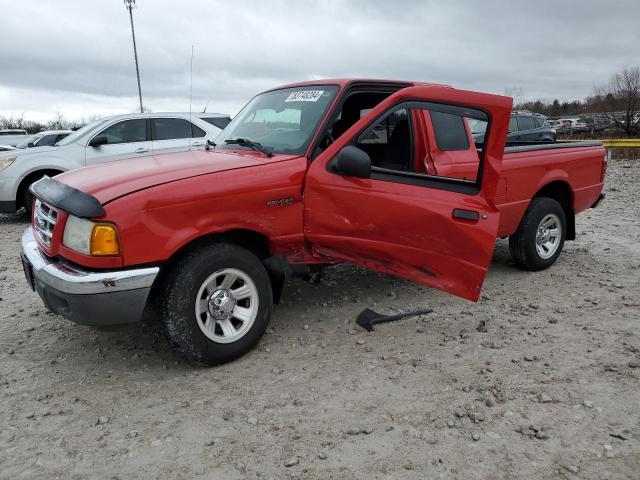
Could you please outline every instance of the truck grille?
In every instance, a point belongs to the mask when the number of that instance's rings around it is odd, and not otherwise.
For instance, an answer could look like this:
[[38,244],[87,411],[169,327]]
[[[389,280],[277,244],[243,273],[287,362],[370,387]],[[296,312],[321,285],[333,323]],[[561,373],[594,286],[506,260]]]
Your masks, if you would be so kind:
[[50,247],[54,229],[57,221],[57,212],[52,208],[36,199],[34,213],[34,230],[40,241],[48,247]]

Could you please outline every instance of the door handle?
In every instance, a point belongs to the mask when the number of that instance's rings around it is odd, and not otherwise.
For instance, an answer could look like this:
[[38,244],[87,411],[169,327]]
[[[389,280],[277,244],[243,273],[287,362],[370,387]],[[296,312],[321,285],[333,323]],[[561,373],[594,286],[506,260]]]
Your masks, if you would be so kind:
[[136,148],[135,153],[145,153],[149,151],[149,149],[147,148],[142,147],[137,149]]
[[471,221],[478,221],[480,217],[479,212],[470,210],[462,209],[454,209],[452,213],[452,218],[457,219]]
[[203,146],[204,144],[204,142],[193,142],[192,145],[195,146]]

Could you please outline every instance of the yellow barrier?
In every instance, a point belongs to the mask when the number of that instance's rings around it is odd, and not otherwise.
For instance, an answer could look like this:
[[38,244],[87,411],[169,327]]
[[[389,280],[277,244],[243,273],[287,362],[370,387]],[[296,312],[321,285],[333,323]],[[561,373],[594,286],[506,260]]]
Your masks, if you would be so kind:
[[640,147],[640,139],[610,139],[606,140],[597,140],[602,142],[603,146],[607,148],[625,148]]

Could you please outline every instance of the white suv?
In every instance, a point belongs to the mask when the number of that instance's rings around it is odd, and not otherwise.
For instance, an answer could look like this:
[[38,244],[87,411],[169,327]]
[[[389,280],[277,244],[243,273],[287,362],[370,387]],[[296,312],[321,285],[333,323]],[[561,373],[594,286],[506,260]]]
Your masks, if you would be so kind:
[[60,141],[56,145],[9,151],[0,153],[0,213],[13,213],[23,207],[30,211],[32,200],[28,186],[46,175],[51,176],[67,171],[99,163],[156,154],[185,151],[191,148],[203,148],[208,140],[213,140],[230,120],[227,115],[203,113],[150,113],[119,115],[98,120],[89,124]]

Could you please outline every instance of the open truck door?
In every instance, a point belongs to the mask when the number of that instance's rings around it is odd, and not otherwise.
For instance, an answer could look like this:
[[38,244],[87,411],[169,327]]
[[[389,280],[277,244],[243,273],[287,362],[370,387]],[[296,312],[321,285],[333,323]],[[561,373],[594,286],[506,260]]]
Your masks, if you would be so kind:
[[[448,87],[423,85],[405,88],[387,98],[364,116],[313,161],[307,173],[304,194],[305,241],[311,245],[314,255],[333,261],[346,262],[409,279],[470,300],[477,301],[493,253],[499,222],[499,214],[494,203],[512,104],[511,98],[458,90]],[[433,167],[432,144],[437,145],[439,151],[469,156],[468,162],[478,166],[475,178],[438,175]],[[471,122],[486,122],[485,143],[476,149],[468,130]]]

